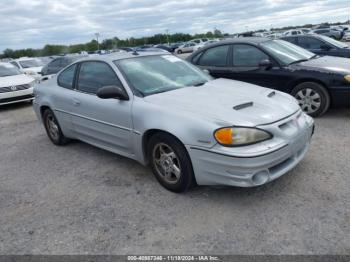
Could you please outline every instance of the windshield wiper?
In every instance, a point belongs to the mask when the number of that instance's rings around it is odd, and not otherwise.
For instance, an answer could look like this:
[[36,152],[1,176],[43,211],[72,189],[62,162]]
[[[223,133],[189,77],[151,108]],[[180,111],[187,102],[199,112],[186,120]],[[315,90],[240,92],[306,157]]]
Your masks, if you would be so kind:
[[297,63],[309,61],[309,59],[299,59],[301,60],[297,60],[290,63],[288,65],[296,64]]

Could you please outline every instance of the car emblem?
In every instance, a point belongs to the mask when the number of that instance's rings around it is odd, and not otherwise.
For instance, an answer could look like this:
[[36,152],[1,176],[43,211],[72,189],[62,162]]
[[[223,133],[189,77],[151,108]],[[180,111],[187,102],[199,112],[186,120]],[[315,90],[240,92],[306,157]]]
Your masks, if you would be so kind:
[[16,91],[17,89],[17,87],[16,86],[12,86],[9,88],[13,91]]

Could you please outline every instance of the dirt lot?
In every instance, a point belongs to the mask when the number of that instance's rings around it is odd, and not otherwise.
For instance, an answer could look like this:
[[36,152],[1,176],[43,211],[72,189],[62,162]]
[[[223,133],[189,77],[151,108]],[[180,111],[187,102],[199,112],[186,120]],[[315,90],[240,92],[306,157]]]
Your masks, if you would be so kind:
[[176,194],[168,192],[159,185],[149,170],[133,161],[79,142],[74,142],[64,147],[53,146],[47,137],[43,128],[36,119],[29,104],[0,107],[0,254],[133,254],[137,253],[178,254],[186,253],[243,254],[350,254],[350,151],[350,109],[333,110],[323,117],[316,120],[316,131],[310,151],[300,165],[287,175],[263,187],[248,189],[225,187],[199,187],[186,194]]

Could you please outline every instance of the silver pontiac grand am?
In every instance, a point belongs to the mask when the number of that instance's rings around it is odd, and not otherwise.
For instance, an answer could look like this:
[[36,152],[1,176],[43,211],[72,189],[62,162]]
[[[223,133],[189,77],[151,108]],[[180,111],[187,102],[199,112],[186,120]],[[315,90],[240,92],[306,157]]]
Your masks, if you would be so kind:
[[313,119],[301,111],[296,100],[284,93],[242,82],[223,79],[212,79],[209,75],[185,61],[164,52],[135,52],[133,53],[121,53],[82,59],[68,66],[50,80],[38,85],[34,89],[34,109],[39,119],[43,122],[49,138],[55,145],[63,145],[71,139],[77,139],[107,150],[133,159],[145,165],[150,165],[157,180],[167,189],[174,192],[183,192],[195,185],[227,185],[243,187],[251,187],[265,184],[281,176],[290,170],[302,160],[308,150],[314,128]]

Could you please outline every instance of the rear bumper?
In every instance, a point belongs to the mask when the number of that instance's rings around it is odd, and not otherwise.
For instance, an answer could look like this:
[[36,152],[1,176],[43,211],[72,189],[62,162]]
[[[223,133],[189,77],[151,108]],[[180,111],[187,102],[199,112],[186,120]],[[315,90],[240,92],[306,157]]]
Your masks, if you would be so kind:
[[10,92],[2,93],[0,95],[0,105],[3,105],[17,103],[27,101],[31,101],[34,99],[33,92],[33,88],[28,88],[28,89]]
[[263,154],[252,155],[245,157],[232,155],[225,153],[225,154],[202,148],[187,146],[188,151],[191,158],[196,180],[199,185],[226,185],[244,187],[252,187],[262,185],[274,180],[285,174],[297,165],[303,159],[309,148],[310,142],[314,129],[314,125],[306,126],[303,131],[283,145],[271,152]]

